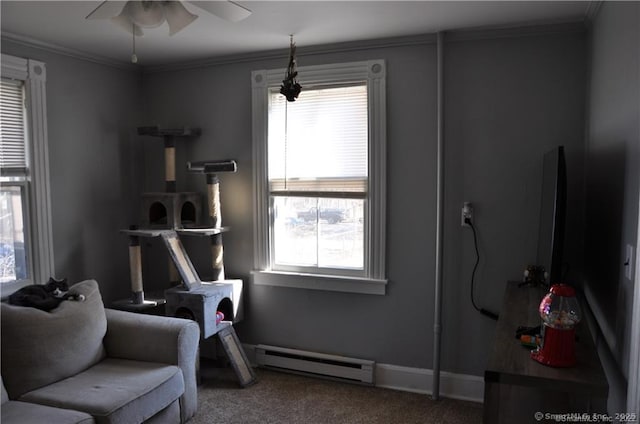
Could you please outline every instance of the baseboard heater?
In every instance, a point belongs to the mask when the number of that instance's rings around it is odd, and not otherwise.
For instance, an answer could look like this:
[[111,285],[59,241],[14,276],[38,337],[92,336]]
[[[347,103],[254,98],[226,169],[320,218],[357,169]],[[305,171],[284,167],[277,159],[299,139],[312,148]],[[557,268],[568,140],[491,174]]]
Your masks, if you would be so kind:
[[266,345],[257,345],[255,349],[257,364],[268,368],[346,381],[367,384],[374,384],[374,361],[339,356]]

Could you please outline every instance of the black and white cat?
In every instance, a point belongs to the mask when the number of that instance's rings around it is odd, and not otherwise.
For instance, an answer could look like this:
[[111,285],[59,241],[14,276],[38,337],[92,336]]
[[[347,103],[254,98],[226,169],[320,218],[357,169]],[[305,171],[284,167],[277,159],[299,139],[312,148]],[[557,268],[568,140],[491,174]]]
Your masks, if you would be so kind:
[[46,284],[40,285],[32,285],[21,288],[9,296],[9,304],[20,306],[33,307],[47,312],[58,307],[61,302],[65,300],[69,300],[84,301],[84,295],[80,294],[68,294],[69,287],[66,279],[57,280],[51,277]]

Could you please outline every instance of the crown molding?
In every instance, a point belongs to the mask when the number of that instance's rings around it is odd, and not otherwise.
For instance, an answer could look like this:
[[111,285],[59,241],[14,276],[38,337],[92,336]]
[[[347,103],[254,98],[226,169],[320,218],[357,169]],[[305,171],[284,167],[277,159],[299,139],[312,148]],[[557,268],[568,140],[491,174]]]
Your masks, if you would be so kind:
[[[239,63],[256,62],[287,59],[289,52],[289,48],[216,57],[162,65],[136,65],[73,49],[21,35],[2,31],[2,39],[26,46],[44,50],[74,58],[129,71],[138,71],[147,74],[185,70]],[[547,34],[574,32],[584,32],[589,19],[594,18],[603,2],[599,1],[591,1],[584,19],[566,22],[546,23],[531,23],[505,27],[486,27],[458,30],[445,31],[445,42],[452,42],[530,36],[537,36]],[[436,44],[436,33],[338,43],[304,47],[298,46],[297,51],[297,57],[322,55],[374,49],[403,47]]]
[[[445,31],[445,42],[451,42],[533,36],[562,33],[580,33],[586,31],[585,20],[573,20],[571,21],[520,24],[516,26],[484,27],[469,29]],[[429,33],[413,36],[408,36],[330,44],[317,46],[297,47],[297,56],[299,57],[367,50],[372,49],[388,48],[435,44],[437,37],[435,33]],[[145,74],[193,69],[238,63],[255,62],[286,59],[289,54],[289,48],[213,58],[180,63],[154,66],[147,66],[142,69]]]
[[28,47],[35,48],[46,51],[85,61],[129,71],[140,71],[139,66],[123,62],[97,55],[47,42],[30,37],[5,31],[0,32],[2,41],[8,41]]
[[563,33],[581,33],[586,31],[585,20],[572,20],[567,21],[536,23],[523,24],[511,26],[502,26],[475,28],[461,30],[447,31],[445,41],[449,42],[470,41],[475,40],[508,38],[536,36]]
[[[423,35],[397,37],[359,41],[354,41],[314,46],[297,46],[296,55],[298,57],[311,56],[374,49],[419,45],[435,44],[436,38],[435,34],[421,34]],[[224,65],[237,63],[256,62],[271,60],[278,60],[289,57],[289,47],[281,49],[235,55],[231,55],[174,64],[151,66],[144,67],[144,73],[153,73],[192,69],[204,67]]]

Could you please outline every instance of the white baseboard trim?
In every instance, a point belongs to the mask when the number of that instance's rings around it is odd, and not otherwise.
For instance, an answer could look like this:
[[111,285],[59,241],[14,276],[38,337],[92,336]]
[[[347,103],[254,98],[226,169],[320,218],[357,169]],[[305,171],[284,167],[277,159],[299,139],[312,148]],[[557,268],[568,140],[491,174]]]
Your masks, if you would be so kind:
[[[389,364],[380,364],[376,364],[375,379],[375,386],[379,387],[432,395],[433,370],[428,369],[407,367]],[[482,403],[484,396],[484,380],[482,377],[440,371],[440,396],[457,399]]]
[[[374,382],[375,387],[432,395],[433,370],[418,368],[376,363],[375,367]],[[440,396],[450,398],[482,403],[484,398],[484,377],[440,371]],[[255,366],[255,345],[243,344],[244,349],[250,363]]]

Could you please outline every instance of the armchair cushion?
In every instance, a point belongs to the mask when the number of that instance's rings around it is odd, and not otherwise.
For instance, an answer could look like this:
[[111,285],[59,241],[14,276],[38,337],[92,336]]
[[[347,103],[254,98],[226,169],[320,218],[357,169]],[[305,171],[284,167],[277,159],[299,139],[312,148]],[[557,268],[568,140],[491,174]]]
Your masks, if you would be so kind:
[[137,423],[145,421],[177,400],[184,393],[184,385],[182,373],[179,367],[165,364],[108,358],[82,373],[23,395],[19,400],[60,408],[82,411],[92,415],[98,424]]
[[33,424],[52,423],[79,424],[91,424],[95,423],[94,418],[90,415],[83,412],[40,405],[17,401],[10,401],[3,404],[0,410],[1,415],[0,422],[7,423]]
[[72,285],[70,293],[85,295],[85,301],[65,301],[49,313],[35,308],[14,306],[4,303],[0,304],[2,341],[0,346],[2,359],[1,374],[10,399],[16,399],[25,393],[64,379],[85,370],[103,359],[105,355],[103,344],[107,323],[103,305],[97,282],[91,279]]

